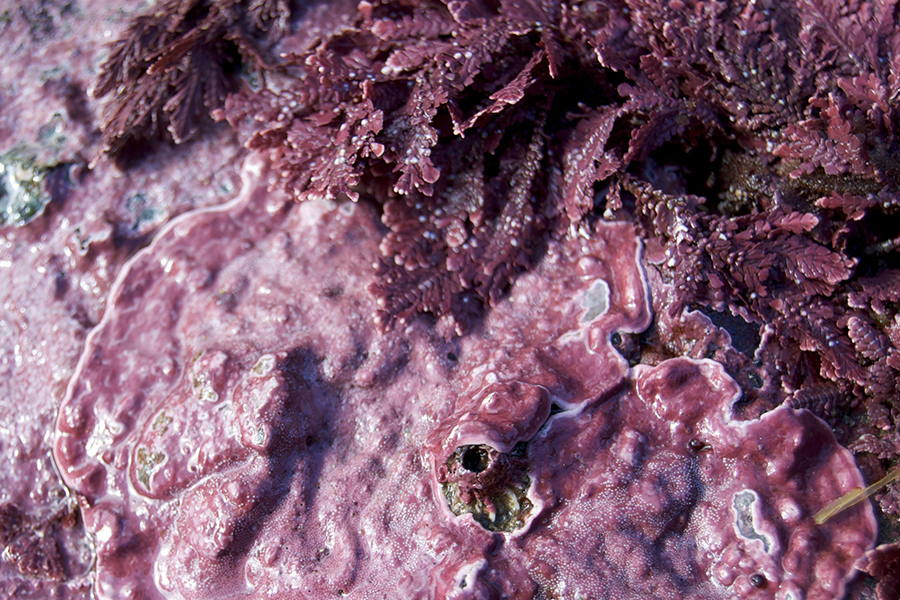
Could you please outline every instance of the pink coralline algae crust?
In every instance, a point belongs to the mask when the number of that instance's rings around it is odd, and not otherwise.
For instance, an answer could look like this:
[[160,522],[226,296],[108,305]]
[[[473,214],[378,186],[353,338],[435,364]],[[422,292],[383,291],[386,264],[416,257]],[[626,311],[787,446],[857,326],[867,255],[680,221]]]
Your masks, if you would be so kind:
[[[875,543],[875,522],[869,505],[856,506],[818,529],[810,517],[819,507],[863,482],[851,456],[811,413],[781,408],[749,423],[730,418],[739,389],[716,362],[682,359],[631,369],[611,343],[616,334],[642,331],[650,322],[649,297],[631,224],[601,223],[592,236],[551,243],[535,269],[523,275],[473,334],[449,341],[423,319],[383,335],[371,321],[376,303],[366,289],[375,276],[368,260],[380,243],[376,212],[367,205],[312,201],[296,206],[265,192],[268,181],[249,168],[241,197],[222,208],[206,209],[176,220],[126,266],[113,286],[106,315],[88,339],[58,416],[55,456],[64,480],[80,494],[84,521],[96,542],[95,593],[98,598],[330,598],[534,598],[566,597],[665,598],[839,598],[858,558]],[[489,532],[469,514],[451,512],[443,485],[458,475],[473,489],[492,464],[446,469],[447,457],[466,445],[488,446],[486,461],[514,455],[502,464],[526,466],[528,511],[508,533]]]
[[[97,106],[87,91],[109,35],[142,2],[91,2],[5,2],[0,11],[0,162],[10,168],[10,156],[25,157],[45,179],[48,202],[24,227],[0,222],[0,463],[0,598],[65,598],[70,600],[91,598],[93,545],[83,527],[75,496],[63,483],[52,462],[56,414],[88,332],[101,318],[110,288],[122,264],[172,216],[200,207],[220,203],[236,195],[241,148],[220,127],[195,145],[147,155],[142,164],[124,173],[102,158],[91,164],[99,151],[99,134],[95,117]],[[6,205],[12,186],[9,168],[0,179],[0,204]]]

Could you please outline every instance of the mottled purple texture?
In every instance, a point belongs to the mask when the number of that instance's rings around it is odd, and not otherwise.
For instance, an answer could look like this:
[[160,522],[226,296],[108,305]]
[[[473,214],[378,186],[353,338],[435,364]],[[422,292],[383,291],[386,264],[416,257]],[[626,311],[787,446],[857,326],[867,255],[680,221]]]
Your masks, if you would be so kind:
[[[818,529],[810,518],[820,506],[863,482],[849,452],[839,447],[827,427],[809,413],[782,408],[750,423],[732,420],[731,407],[741,391],[716,362],[679,359],[632,370],[611,344],[612,334],[642,331],[650,321],[648,290],[639,262],[639,245],[628,223],[603,224],[594,235],[551,244],[534,270],[522,276],[474,334],[448,342],[422,320],[388,334],[380,334],[371,318],[375,302],[365,289],[375,275],[364,259],[379,243],[376,216],[368,205],[312,202],[291,206],[254,174],[257,164],[246,172],[242,196],[231,205],[178,219],[127,265],[115,283],[106,316],[89,338],[59,415],[56,456],[65,479],[80,495],[85,524],[97,541],[96,592],[100,598],[176,597],[327,598],[342,593],[389,598],[587,596],[683,598],[769,597],[805,589],[809,598],[838,598],[855,561],[875,542],[872,509],[862,504]],[[446,459],[462,445],[487,444],[501,454],[517,450],[532,483],[526,492],[533,509],[511,533],[489,533],[470,516],[452,514],[441,486]],[[766,577],[762,588],[750,585],[752,575]]]
[[[896,140],[897,2],[474,2],[329,2],[295,7],[292,29],[262,66],[252,53],[284,33],[281,2],[187,1],[190,10],[136,64],[102,102],[90,95],[117,40],[176,3],[33,0],[0,9],[0,162],[19,152],[48,173],[48,205],[24,227],[0,227],[0,390],[0,596],[87,598],[94,578],[103,596],[166,588],[228,588],[313,585],[317,596],[352,587],[397,596],[391,572],[407,573],[399,595],[528,595],[535,589],[573,596],[575,587],[643,598],[652,584],[679,597],[774,593],[774,586],[806,585],[807,564],[782,575],[773,564],[806,548],[822,574],[814,593],[835,598],[870,525],[861,506],[811,531],[807,515],[861,480],[833,441],[808,414],[775,407],[808,408],[827,420],[873,482],[900,456],[896,391],[900,360]],[[355,217],[312,202],[302,218],[259,190],[244,216],[211,234],[235,263],[208,277],[226,285],[170,307],[185,322],[168,376],[154,382],[172,395],[117,396],[111,381],[89,432],[73,421],[59,443],[78,489],[64,487],[51,458],[54,418],[86,336],[100,319],[123,264],[174,216],[233,198],[243,156],[226,124],[201,125],[239,46],[248,70],[228,74],[228,84],[248,83],[221,111],[252,146],[269,150],[279,176],[267,182],[310,201],[328,193],[361,194]],[[141,359],[117,362],[144,341],[105,339],[115,327],[161,327],[174,313],[154,310],[151,290],[204,288],[174,264],[170,276],[116,295],[115,315],[94,338],[121,377],[141,377]],[[687,388],[718,387],[702,409],[713,443],[662,425],[654,405],[687,406],[672,385],[680,373]],[[497,491],[531,489],[511,533],[489,535],[470,515],[453,516],[446,498],[457,493],[457,511],[489,511]],[[632,248],[629,226],[592,225],[600,215],[631,222],[646,245],[647,284],[636,285],[634,254],[609,255],[598,243]],[[859,563],[889,598],[895,585],[896,545],[886,544]],[[748,434],[768,441],[776,470],[764,483],[753,461],[717,458],[747,447]],[[123,172],[99,153],[160,130],[174,113],[176,142],[129,146]],[[879,542],[895,541],[900,484],[875,495],[886,524]],[[450,468],[443,461],[482,441],[495,445],[482,472],[471,457]],[[774,543],[768,546],[735,518],[732,494]],[[299,273],[255,262],[254,254],[298,258]],[[791,511],[752,513],[757,507],[795,502],[807,517],[790,528]],[[289,301],[266,305],[251,281],[274,280],[270,299],[290,291]],[[283,254],[257,245],[278,231],[296,244]],[[202,73],[172,65],[194,43]],[[758,502],[728,479],[734,475],[757,484]],[[743,388],[739,401],[720,369],[704,359],[715,358]],[[382,339],[372,330],[374,314],[398,330]],[[783,455],[795,440],[806,463],[785,464]],[[612,313],[604,313],[599,277],[610,284]],[[704,534],[704,516],[736,525]],[[638,390],[656,377],[663,403]],[[82,516],[98,541],[98,570]],[[335,246],[352,229],[357,251]],[[205,269],[223,259],[188,255]],[[197,215],[181,223],[192,228],[213,217]],[[480,323],[482,303],[496,308]],[[858,584],[852,598],[872,595]],[[178,436],[203,442],[181,447]]]
[[[659,334],[643,361],[677,356],[672,347],[691,345],[718,357],[729,352],[720,333],[702,334],[686,311],[701,309],[717,324],[752,332],[739,353],[731,352],[725,364],[746,389],[750,415],[784,404],[810,409],[833,425],[842,442],[880,458],[873,479],[898,458],[900,369],[897,262],[900,173],[896,165],[900,39],[897,2],[658,0],[479,2],[336,2],[334,13],[346,12],[344,24],[304,35],[283,58],[290,76],[230,96],[220,114],[247,137],[249,147],[268,151],[283,177],[279,183],[299,199],[326,194],[373,198],[384,206],[382,220],[388,226],[373,292],[380,298],[379,319],[384,327],[422,312],[452,317],[461,332],[483,307],[496,305],[512,280],[534,263],[546,241],[597,218],[633,220],[659,260],[651,267],[674,290],[664,308],[674,326],[701,333],[689,342]],[[899,487],[886,493],[880,507],[890,515],[900,509]]]
[[0,156],[23,152],[42,168],[53,167],[55,187],[43,212],[22,227],[0,226],[0,460],[0,598],[89,598],[92,581],[93,548],[83,527],[76,497],[61,481],[51,459],[57,410],[89,329],[99,321],[112,282],[123,262],[172,216],[205,205],[219,203],[235,194],[240,147],[221,129],[190,149],[181,148],[166,156],[148,155],[143,164],[124,174],[105,159],[89,164],[99,152],[99,132],[94,118],[98,108],[87,92],[110,29],[115,27],[137,3],[121,2],[114,6],[92,1],[78,3],[22,2],[0,7]]
[[[388,231],[380,247],[377,278],[370,288],[379,297],[378,320],[386,328],[424,312],[452,319],[458,333],[502,298],[514,278],[534,264],[547,241],[602,217],[632,220],[661,259],[652,266],[675,290],[666,309],[674,321],[691,320],[681,309],[705,309],[713,323],[743,323],[760,338],[726,363],[733,376],[761,380],[745,398],[755,415],[783,403],[810,409],[833,425],[841,441],[879,458],[873,477],[897,460],[900,376],[896,297],[900,171],[896,164],[900,35],[897,0],[724,2],[720,0],[659,0],[384,2],[327,2],[299,13],[294,32],[281,41],[281,63],[227,98],[214,117],[227,120],[253,148],[268,152],[281,176],[277,184],[301,200],[321,196],[366,197],[380,204]],[[157,75],[152,67],[123,74],[128,90],[151,84]],[[170,51],[151,42],[137,53],[147,65]],[[892,515],[900,505],[896,486],[882,499],[881,508]],[[240,12],[250,5],[223,0],[220,6]],[[661,337],[651,354],[679,342]],[[196,87],[174,85],[169,90],[189,96]],[[172,5],[165,5],[173,23],[182,24]],[[141,117],[139,104],[125,121]],[[750,359],[761,364],[750,376]]]

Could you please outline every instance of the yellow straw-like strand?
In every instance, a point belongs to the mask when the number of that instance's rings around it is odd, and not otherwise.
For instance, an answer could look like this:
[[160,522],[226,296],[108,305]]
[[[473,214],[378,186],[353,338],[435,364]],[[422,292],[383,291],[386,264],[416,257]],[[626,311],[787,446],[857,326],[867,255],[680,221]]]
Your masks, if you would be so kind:
[[867,498],[876,492],[882,487],[900,477],[900,466],[897,466],[881,479],[866,488],[856,488],[834,501],[814,515],[814,520],[816,524],[821,525],[837,514],[849,508]]

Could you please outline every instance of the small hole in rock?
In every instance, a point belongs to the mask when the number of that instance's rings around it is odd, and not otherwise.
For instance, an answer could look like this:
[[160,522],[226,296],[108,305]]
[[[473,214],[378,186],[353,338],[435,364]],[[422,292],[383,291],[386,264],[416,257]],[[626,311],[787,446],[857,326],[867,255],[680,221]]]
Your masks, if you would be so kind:
[[612,334],[610,339],[611,343],[614,347],[619,347],[622,343],[622,338],[620,334],[621,333],[616,332]]
[[439,471],[438,478],[450,510],[455,515],[471,514],[475,521],[489,532],[510,532],[523,527],[534,506],[526,494],[532,482],[527,473],[527,443],[521,441],[509,452],[500,452],[488,445],[462,445],[447,459],[446,468]]
[[760,589],[766,586],[767,580],[763,575],[756,573],[758,574],[753,574],[750,578],[750,584],[755,588]]
[[465,450],[462,457],[462,466],[469,471],[476,473],[481,473],[488,467],[488,454],[482,447],[472,446]]
[[760,375],[752,371],[747,374],[747,378],[748,382],[753,388],[758,389],[763,388],[764,382]]
[[711,448],[711,446],[700,440],[694,438],[689,441],[689,448],[695,452],[699,452],[707,450]]

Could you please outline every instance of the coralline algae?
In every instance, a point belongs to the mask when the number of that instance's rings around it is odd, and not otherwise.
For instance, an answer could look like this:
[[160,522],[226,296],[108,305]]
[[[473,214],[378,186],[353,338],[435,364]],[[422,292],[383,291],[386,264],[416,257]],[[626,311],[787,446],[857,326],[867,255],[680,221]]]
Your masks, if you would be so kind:
[[[893,192],[815,174],[791,180],[735,150],[731,141],[715,174],[725,210],[744,210],[756,199],[765,211],[697,227],[677,201],[686,192],[682,145],[676,137],[674,163],[636,163],[606,197],[609,218],[633,218],[648,247],[676,270],[648,268],[657,344],[638,334],[650,321],[647,290],[630,226],[602,224],[595,239],[551,243],[537,264],[474,332],[449,343],[442,336],[453,324],[422,321],[384,336],[372,329],[371,264],[386,233],[367,204],[286,206],[250,174],[243,199],[227,207],[182,218],[126,267],[122,264],[175,216],[232,199],[243,154],[228,128],[209,129],[187,146],[159,146],[121,172],[100,155],[102,106],[89,92],[113,41],[147,4],[23,2],[0,11],[0,153],[19,167],[23,151],[39,170],[12,174],[7,193],[52,172],[57,188],[38,198],[5,194],[14,210],[0,232],[0,449],[8,465],[0,473],[0,596],[20,598],[159,597],[528,597],[840,597],[854,564],[877,579],[879,600],[896,597],[897,542],[871,550],[874,529],[867,503],[814,527],[812,513],[862,481],[848,454],[810,413],[779,408],[756,421],[737,421],[730,412],[738,389],[715,362],[683,359],[631,369],[622,357],[656,363],[673,354],[719,359],[740,382],[777,398],[801,383],[787,405],[827,410],[848,388],[818,388],[809,368],[830,350],[762,352],[759,372],[741,367],[727,334],[702,313],[683,314],[683,306],[757,303],[765,341],[824,330],[872,367],[848,369],[853,381],[888,399],[898,327],[890,324],[896,273],[888,269],[850,281],[845,307],[828,316],[808,293],[750,296],[728,273],[753,283],[781,252],[814,289],[828,289],[849,271],[825,251],[795,238],[781,251],[778,244],[819,224],[890,222]],[[709,13],[721,40],[738,40],[746,48],[711,70],[695,59],[670,61],[683,40],[711,34],[703,16],[674,3],[649,3],[604,22],[628,36],[633,58],[613,69],[635,82],[648,64],[718,76],[722,107],[744,134],[771,117],[765,93],[746,121],[743,102],[771,83],[766,75],[733,83],[730,66],[784,47],[762,39],[795,13],[825,45],[834,30],[857,31],[859,11],[821,20],[807,3],[729,5],[741,18]],[[348,32],[348,19],[388,40],[394,24],[405,37],[391,51],[447,42],[447,29],[423,35],[385,3],[329,2],[303,10],[281,48],[315,60],[357,60],[346,43],[373,39]],[[883,91],[876,78],[856,79],[859,53],[828,74],[807,54],[822,98],[831,102],[840,73],[859,105],[835,114],[833,132],[844,137]],[[867,400],[869,413],[852,415],[855,448],[865,462],[896,457],[889,440],[872,437],[895,426],[889,411]],[[565,194],[596,190],[585,178],[597,176],[585,126],[556,156],[568,161]],[[615,94],[582,96],[561,90],[571,109],[556,111],[546,148],[558,147],[582,99],[598,124],[624,99]],[[527,105],[561,82],[531,62],[523,72],[536,92],[497,100]],[[732,273],[682,259],[701,246],[713,262],[753,246],[750,259]],[[422,230],[395,209],[410,197],[394,197],[388,238],[422,239]],[[626,124],[646,131],[685,109],[632,112]],[[894,229],[865,226],[855,244],[886,252]],[[541,53],[560,29],[542,16],[527,51]],[[825,186],[804,214],[784,212],[804,187]],[[460,220],[434,222],[449,249],[464,241]],[[93,330],[112,297],[107,316],[88,342],[58,421],[57,411],[88,331]],[[569,3],[568,24],[600,17],[597,3]],[[521,47],[509,46],[482,64],[522,66]],[[498,77],[477,77],[465,100],[493,95]],[[512,163],[528,157],[520,149],[542,143],[541,132],[506,146]],[[310,146],[317,161],[342,138],[328,133]],[[764,11],[770,15],[751,36],[729,34]],[[818,110],[804,92],[775,110]],[[637,211],[611,211],[628,188],[638,194]],[[356,90],[358,67],[327,72]],[[787,132],[794,141],[824,133],[813,123]],[[865,35],[872,58],[889,48],[884,37]],[[775,406],[758,400],[741,409],[743,419]],[[783,318],[792,308],[814,309],[802,321]],[[862,138],[870,149],[892,139],[877,133]],[[50,453],[54,439],[66,484],[61,482]],[[813,240],[846,253],[839,238]],[[318,117],[327,127],[333,107],[326,102]],[[504,3],[505,12],[529,11],[528,4]],[[493,242],[497,232],[487,226],[478,242]],[[522,121],[529,131],[541,117],[539,110]],[[451,3],[458,17],[476,3]],[[623,89],[633,98],[658,86]],[[302,123],[310,107],[294,102]],[[302,80],[295,94],[317,90]],[[625,54],[604,44],[607,58]],[[348,182],[339,169],[331,181]],[[889,493],[880,503],[891,514]]]
[[632,225],[603,222],[592,237],[550,244],[538,267],[523,276],[475,332],[450,342],[423,318],[387,335],[378,332],[372,320],[377,305],[366,289],[375,275],[365,257],[375,255],[380,236],[376,213],[365,204],[289,203],[268,192],[264,166],[245,172],[244,191],[234,203],[178,218],[125,266],[113,286],[105,315],[88,340],[59,412],[55,456],[65,481],[81,498],[85,525],[96,540],[95,593],[100,598],[325,598],[345,595],[367,598],[579,598],[840,598],[856,560],[874,545],[876,529],[871,507],[860,504],[818,528],[811,517],[823,505],[863,482],[850,453],[838,445],[827,426],[807,412],[780,408],[754,421],[737,421],[730,410],[741,391],[716,362],[681,358],[631,369],[610,341],[618,332],[640,332],[650,323],[649,294]]

